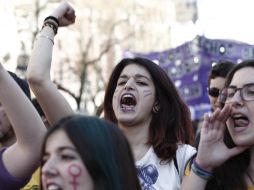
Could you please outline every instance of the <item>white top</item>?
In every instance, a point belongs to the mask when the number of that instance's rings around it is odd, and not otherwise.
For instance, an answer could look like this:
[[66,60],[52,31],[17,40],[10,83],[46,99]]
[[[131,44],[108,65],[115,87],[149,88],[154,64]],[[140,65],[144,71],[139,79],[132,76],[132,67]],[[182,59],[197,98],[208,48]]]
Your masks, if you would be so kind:
[[184,172],[184,168],[187,162],[192,155],[196,153],[196,149],[190,145],[182,144],[178,146],[177,152],[176,154],[179,174],[175,166],[173,159],[169,162],[165,163],[160,163],[161,160],[157,157],[154,151],[153,147],[150,148],[143,158],[136,162],[136,166],[138,171],[138,175],[140,182],[142,190],[176,190],[180,189],[180,185]]

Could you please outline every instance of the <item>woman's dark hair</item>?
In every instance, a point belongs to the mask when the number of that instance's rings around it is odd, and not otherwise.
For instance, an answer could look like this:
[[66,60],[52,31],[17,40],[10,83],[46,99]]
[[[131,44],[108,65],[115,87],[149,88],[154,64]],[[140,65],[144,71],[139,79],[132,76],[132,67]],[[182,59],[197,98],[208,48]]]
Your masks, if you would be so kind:
[[[96,117],[76,115],[72,115],[62,119],[49,130],[45,138],[42,150],[42,156],[45,151],[46,142],[50,135],[59,130],[63,130],[69,138],[76,148],[81,157],[83,162],[92,178],[94,184],[95,190],[117,190],[121,189],[126,190],[140,190],[140,188],[133,157],[127,140],[118,127],[106,121],[100,119]],[[41,165],[43,166],[43,162],[41,159]]]
[[[250,161],[250,150],[248,149],[243,152],[235,156],[228,160],[222,165],[219,167],[215,169],[215,177],[208,181],[206,188],[206,190],[247,190],[247,185],[245,181],[245,177]],[[234,66],[234,67],[228,74],[225,83],[225,87],[228,87],[231,83],[232,80],[234,76],[237,71],[243,68],[249,67],[253,67],[254,69],[254,60],[248,60],[240,63]],[[234,147],[235,145],[230,135],[229,134],[228,130],[226,127],[224,141],[228,147]]]
[[156,101],[159,103],[160,109],[159,113],[153,113],[152,119],[149,128],[149,136],[147,142],[150,145],[152,145],[157,156],[163,161],[169,161],[175,156],[178,143],[182,143],[191,144],[193,141],[193,132],[190,115],[189,109],[185,103],[179,95],[176,88],[171,80],[165,71],[161,67],[157,65],[153,62],[147,59],[138,57],[133,59],[129,58],[125,58],[117,64],[110,77],[108,85],[106,89],[104,101],[104,113],[105,119],[113,122],[117,124],[117,120],[112,106],[112,101],[113,95],[115,91],[118,79],[122,71],[127,65],[134,64],[144,67],[150,74],[152,78],[155,87],[156,93]]

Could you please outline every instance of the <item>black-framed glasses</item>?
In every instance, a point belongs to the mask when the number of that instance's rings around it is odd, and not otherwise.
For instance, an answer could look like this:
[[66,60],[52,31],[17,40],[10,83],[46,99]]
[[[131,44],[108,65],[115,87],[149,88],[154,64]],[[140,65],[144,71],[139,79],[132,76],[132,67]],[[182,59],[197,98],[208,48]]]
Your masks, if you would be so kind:
[[213,87],[212,88],[208,88],[208,94],[213,97],[217,98],[218,97],[220,93],[220,89]]
[[249,83],[240,88],[233,87],[233,86],[226,88],[222,90],[219,97],[220,101],[220,102],[224,103],[228,103],[232,102],[232,100],[236,92],[238,91],[240,92],[240,96],[243,101],[254,101],[254,83]]

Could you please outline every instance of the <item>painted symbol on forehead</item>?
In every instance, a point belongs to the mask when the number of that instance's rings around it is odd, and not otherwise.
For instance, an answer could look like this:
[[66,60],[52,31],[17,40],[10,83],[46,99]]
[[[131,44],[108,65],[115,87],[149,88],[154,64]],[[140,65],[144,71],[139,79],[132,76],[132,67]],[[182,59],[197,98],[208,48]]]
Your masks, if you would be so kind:
[[82,172],[82,170],[80,166],[76,164],[71,164],[68,169],[68,171],[69,175],[73,178],[72,179],[69,183],[73,186],[73,190],[77,190],[77,186],[80,184],[77,182],[77,178],[81,176]]
[[152,94],[151,90],[145,90],[143,91],[144,93],[144,97],[146,97],[152,95]]

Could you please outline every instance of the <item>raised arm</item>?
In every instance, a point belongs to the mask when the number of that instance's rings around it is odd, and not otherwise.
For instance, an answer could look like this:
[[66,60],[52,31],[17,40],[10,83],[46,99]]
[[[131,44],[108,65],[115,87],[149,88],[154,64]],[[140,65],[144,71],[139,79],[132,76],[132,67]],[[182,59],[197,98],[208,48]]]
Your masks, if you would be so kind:
[[[52,27],[48,26],[44,26],[37,38],[35,42],[30,61],[27,71],[27,78],[32,90],[37,98],[50,124],[54,123],[63,117],[74,113],[69,104],[59,91],[51,80],[50,73],[51,64],[52,58],[53,45],[55,34],[55,32]],[[54,18],[58,20],[60,26],[67,26],[75,22],[75,12],[73,8],[66,2],[62,2],[52,13],[50,16],[54,17],[53,19],[47,19],[53,22],[58,28],[57,24],[58,25]]]
[[4,151],[3,156],[3,162],[6,168],[11,175],[23,179],[28,178],[34,171],[38,167],[40,159],[40,151],[44,135],[46,133],[46,129],[40,117],[34,107],[30,101],[16,83],[6,71],[0,63],[0,101],[12,125],[16,138],[16,142],[11,146]]

